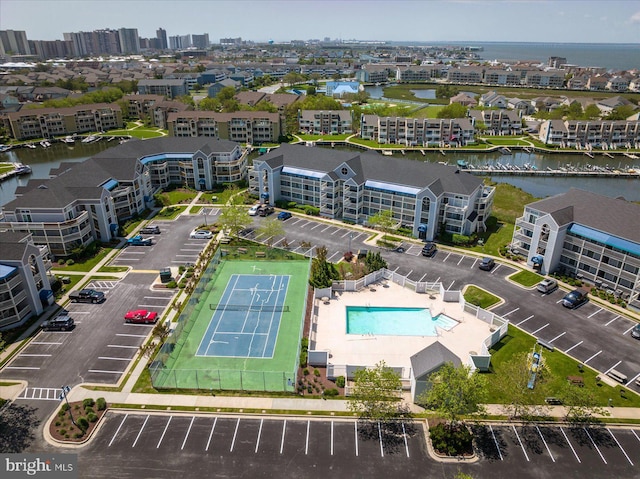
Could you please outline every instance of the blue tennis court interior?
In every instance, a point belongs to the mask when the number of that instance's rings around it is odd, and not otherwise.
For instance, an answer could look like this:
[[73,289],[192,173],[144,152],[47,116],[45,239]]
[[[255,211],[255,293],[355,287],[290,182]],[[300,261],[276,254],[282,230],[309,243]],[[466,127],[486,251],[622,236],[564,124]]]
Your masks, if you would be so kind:
[[289,282],[289,275],[267,275],[233,274],[230,279],[218,304],[210,305],[212,316],[195,356],[254,358],[269,358],[273,356],[282,315],[288,311],[285,301]]

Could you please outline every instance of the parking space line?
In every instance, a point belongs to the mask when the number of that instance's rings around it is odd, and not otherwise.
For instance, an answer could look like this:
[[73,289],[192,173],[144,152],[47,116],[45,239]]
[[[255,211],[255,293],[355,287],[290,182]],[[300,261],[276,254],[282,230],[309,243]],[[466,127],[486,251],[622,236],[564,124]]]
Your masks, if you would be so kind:
[[618,362],[604,372],[605,376],[607,374],[613,369],[618,366],[621,362],[622,361],[618,361]]
[[282,436],[281,440],[280,453],[281,455],[283,452],[284,442],[285,438],[286,422],[286,418],[283,423]]
[[616,316],[605,324],[604,326],[607,326],[617,319],[620,318],[620,315],[618,315]]
[[631,429],[631,431],[638,441],[640,441],[640,437],[638,437],[638,436],[635,431],[636,430]]
[[337,252],[332,255],[332,256],[327,259],[327,261],[332,262],[332,258],[334,258],[337,254],[338,258],[340,256],[340,252]]
[[117,374],[122,374],[125,372],[123,371],[119,371],[103,370],[99,370],[91,369],[87,371],[93,373],[98,373]]
[[132,337],[145,338],[148,336],[146,335],[126,334],[124,333],[116,333],[116,336]]
[[491,425],[489,425],[490,430],[494,440],[494,442],[498,451],[501,461],[503,461],[504,460],[502,454],[496,437]]
[[132,349],[139,349],[139,347],[137,346],[116,345],[107,345],[107,347],[117,348]]
[[157,449],[159,448],[164,437],[171,421],[172,420],[172,416],[170,416],[165,427],[163,432],[157,444]]
[[459,266],[461,262],[465,259],[465,256],[461,256],[461,257],[457,264]]
[[583,427],[583,429],[589,438],[592,444],[598,452],[598,453],[605,464],[607,464],[607,462],[600,450],[597,446],[592,437],[589,433],[586,427]]
[[255,453],[259,452],[258,451],[261,434],[262,429],[263,425],[263,419],[261,419],[257,439],[256,446],[254,452]]
[[614,440],[625,456],[629,462],[631,466],[634,466],[634,464],[631,460],[622,446],[617,439],[613,434],[611,430],[607,426],[607,430]]
[[533,315],[530,316],[516,324],[516,326],[519,326],[530,319],[531,319],[535,316]]
[[593,313],[588,316],[587,317],[587,318],[591,318],[591,317],[596,315],[598,313],[602,311],[602,308],[599,309]]
[[453,281],[452,282],[447,289],[448,290],[450,290],[453,285],[455,282],[455,280]]
[[408,447],[407,436],[405,427],[404,422],[402,422],[403,436],[405,447],[407,458],[411,457],[410,456]]
[[586,364],[592,359],[599,355],[602,351],[601,349],[600,351],[599,351],[583,362],[583,364]]
[[553,462],[555,463],[555,459],[549,448],[549,447],[544,438],[538,426],[536,424],[536,428],[539,434],[539,435],[543,442]]
[[519,310],[520,308],[518,307],[512,310],[507,313],[506,313],[501,316],[503,317],[507,316]]
[[144,422],[139,431],[131,447],[134,448],[136,445],[140,436],[141,436],[143,430],[150,416],[148,415],[147,415]]
[[495,268],[494,267],[490,274],[494,275],[493,274],[501,267],[501,264],[497,264]]
[[443,259],[443,262],[447,262],[446,261],[452,253],[450,251],[447,256]]
[[335,229],[337,230],[330,234],[333,235],[339,232],[340,231],[342,230],[340,229]]
[[581,461],[574,448],[562,427],[560,427],[560,430],[565,438],[578,462],[579,463],[581,463]]
[[380,447],[381,457],[384,457],[384,453],[382,437],[380,422],[378,422],[378,429],[379,435]]
[[470,268],[471,269],[473,269],[475,266],[478,260],[477,258],[476,258]]
[[539,328],[533,332],[529,334],[535,335],[540,331],[545,328],[550,324],[548,323],[545,324],[545,325]]
[[64,343],[60,342],[47,342],[33,341],[28,344],[35,345],[61,345]]
[[98,359],[110,360],[123,361],[129,361],[132,359],[130,358],[124,358],[108,357],[100,356],[102,357],[98,357]]
[[631,331],[636,325],[634,324],[635,325],[631,327],[622,334],[625,335]]
[[427,273],[425,273],[419,280],[418,282],[422,282],[423,280],[427,275]]
[[582,344],[584,342],[582,341],[579,342],[568,349],[564,351],[566,352],[564,353],[567,353],[576,347]]
[[41,368],[37,367],[22,367],[12,366],[8,366],[3,369],[7,369],[24,370],[38,370]]
[[330,453],[333,457],[334,449],[334,423],[335,422],[331,421],[331,442]]
[[310,420],[308,420],[306,434],[305,454],[306,455],[308,454],[309,440],[310,424]]
[[118,434],[128,416],[128,414],[126,414],[122,420],[119,426],[113,436],[107,447],[110,447]]
[[549,343],[551,343],[557,339],[558,339],[567,333],[565,332],[567,331],[563,332],[549,341]]
[[358,436],[357,425],[357,421],[354,421],[354,426],[355,444],[355,455],[356,457],[359,455],[358,446]]
[[440,278],[439,276],[436,280],[436,281],[433,282],[436,283],[440,282]]
[[628,384],[633,384],[636,379],[640,378],[640,373],[639,373],[629,381]]
[[530,460],[523,445],[519,435],[514,425],[512,425],[513,430],[516,435],[517,438],[521,448],[528,463]]
[[195,416],[192,416],[192,418],[188,429],[186,432],[185,437],[182,444],[181,449],[182,450],[183,450],[185,445],[191,429],[194,421],[195,420]]
[[405,276],[408,278],[411,274],[413,271],[414,270],[410,270]]
[[20,353],[19,356],[30,357],[48,357],[53,356],[50,354],[34,354],[24,353]]
[[321,229],[321,233],[322,233],[329,229],[333,227],[334,226],[330,225],[328,226],[322,230]]
[[556,301],[556,304],[558,304],[562,302],[563,300],[563,298],[559,299],[561,300]]
[[232,441],[230,448],[230,452],[232,452],[234,447],[238,429],[239,428],[240,418],[238,418],[235,429]]
[[215,417],[207,442],[205,449],[205,452],[208,451],[210,444],[218,418],[216,417]]

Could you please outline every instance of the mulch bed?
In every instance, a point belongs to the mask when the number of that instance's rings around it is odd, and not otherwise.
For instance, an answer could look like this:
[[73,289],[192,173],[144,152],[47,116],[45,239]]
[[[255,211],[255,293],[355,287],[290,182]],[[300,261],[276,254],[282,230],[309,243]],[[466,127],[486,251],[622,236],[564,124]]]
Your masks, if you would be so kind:
[[[308,370],[308,374],[304,375],[304,368],[299,368],[297,374],[296,391],[299,395],[306,396],[321,396],[323,391],[327,389],[338,389],[339,393],[339,396],[344,396],[344,388],[338,388],[335,382],[326,378],[326,368],[322,367],[315,368],[310,366],[306,368]],[[317,369],[319,375],[314,374]],[[310,387],[312,391],[308,391]]]
[[[89,422],[88,428],[84,433],[76,426],[72,423],[68,410],[62,416],[59,412],[63,409],[59,409],[55,419],[50,424],[50,434],[53,439],[63,442],[82,442],[86,440],[94,429],[99,423],[106,410],[98,410],[95,406],[92,408],[98,419],[94,422]],[[79,417],[86,417],[82,401],[69,403],[74,419],[77,423]]]

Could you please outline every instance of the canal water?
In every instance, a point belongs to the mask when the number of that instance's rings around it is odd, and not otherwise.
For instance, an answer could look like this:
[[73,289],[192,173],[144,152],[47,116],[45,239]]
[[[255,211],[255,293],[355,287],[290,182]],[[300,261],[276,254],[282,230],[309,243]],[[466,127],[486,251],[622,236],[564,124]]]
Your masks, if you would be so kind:
[[[440,162],[456,165],[458,160],[463,160],[468,164],[478,167],[487,165],[508,164],[522,167],[526,164],[541,170],[549,168],[569,167],[580,168],[590,165],[620,169],[640,169],[640,159],[633,159],[620,155],[610,158],[597,153],[593,159],[583,154],[545,154],[513,150],[513,154],[507,155],[499,152],[481,153],[461,153],[443,150],[444,154],[437,151],[430,151],[423,154],[418,151],[394,152],[394,157],[419,161]],[[56,143],[45,150],[39,146],[35,149],[21,148],[0,154],[0,161],[7,161],[23,163],[31,166],[33,171],[31,175],[14,178],[0,183],[0,206],[15,198],[15,191],[18,185],[24,185],[31,179],[48,178],[50,170],[57,167],[63,161],[80,162],[106,149],[117,145],[116,141],[110,142],[104,141],[88,144],[77,142],[72,148],[63,143]],[[631,201],[640,201],[640,180],[628,178],[601,178],[501,176],[494,176],[493,181],[510,183],[540,198],[564,192],[573,187],[580,188],[613,197],[622,196]],[[336,146],[336,149],[344,149],[358,151],[348,147]]]

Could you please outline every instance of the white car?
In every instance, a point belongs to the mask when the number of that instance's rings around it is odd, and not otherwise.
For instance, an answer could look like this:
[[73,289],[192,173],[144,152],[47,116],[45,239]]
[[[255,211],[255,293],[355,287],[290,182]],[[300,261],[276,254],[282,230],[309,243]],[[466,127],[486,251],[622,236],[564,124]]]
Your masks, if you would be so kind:
[[190,234],[190,238],[195,239],[209,239],[213,238],[213,234],[211,231],[203,230],[193,230]]
[[251,216],[256,216],[260,207],[260,205],[258,204],[256,204],[252,206],[251,207],[248,211],[248,214]]

